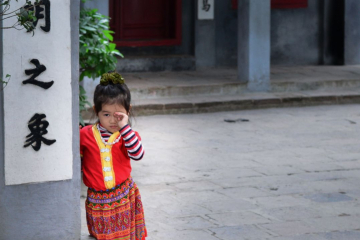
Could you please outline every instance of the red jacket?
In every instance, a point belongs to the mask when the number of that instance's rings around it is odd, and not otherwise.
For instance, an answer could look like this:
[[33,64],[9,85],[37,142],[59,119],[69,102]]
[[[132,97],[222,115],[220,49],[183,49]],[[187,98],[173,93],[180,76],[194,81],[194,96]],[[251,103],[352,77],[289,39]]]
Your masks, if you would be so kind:
[[[131,174],[131,165],[130,161],[123,137],[118,142],[111,146],[107,146],[102,143],[101,138],[99,139],[100,134],[95,125],[91,126],[86,126],[80,130],[80,152],[82,159],[83,180],[85,185],[90,188],[97,190],[97,191],[109,189],[124,182]],[[120,133],[116,131],[110,138],[116,139]],[[136,137],[141,141],[139,134],[135,132]],[[99,151],[103,148],[107,148],[108,150]]]

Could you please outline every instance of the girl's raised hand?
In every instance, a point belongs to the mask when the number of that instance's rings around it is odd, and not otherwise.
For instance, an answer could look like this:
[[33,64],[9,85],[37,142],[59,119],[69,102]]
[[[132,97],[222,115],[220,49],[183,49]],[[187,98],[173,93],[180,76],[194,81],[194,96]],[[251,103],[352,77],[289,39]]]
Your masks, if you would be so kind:
[[127,123],[128,125],[128,115],[124,113],[120,112],[115,112],[114,115],[115,119],[116,118],[118,126],[121,128],[123,128]]

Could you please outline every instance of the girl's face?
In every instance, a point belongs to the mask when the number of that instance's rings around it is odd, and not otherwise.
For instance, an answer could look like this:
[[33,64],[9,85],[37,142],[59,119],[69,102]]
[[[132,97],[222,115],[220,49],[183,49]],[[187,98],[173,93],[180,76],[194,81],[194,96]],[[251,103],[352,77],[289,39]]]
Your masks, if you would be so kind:
[[120,130],[120,127],[118,126],[118,122],[114,115],[115,112],[120,112],[128,115],[125,108],[122,105],[118,104],[104,104],[102,105],[102,109],[101,111],[97,113],[97,115],[102,126],[110,132],[113,133]]

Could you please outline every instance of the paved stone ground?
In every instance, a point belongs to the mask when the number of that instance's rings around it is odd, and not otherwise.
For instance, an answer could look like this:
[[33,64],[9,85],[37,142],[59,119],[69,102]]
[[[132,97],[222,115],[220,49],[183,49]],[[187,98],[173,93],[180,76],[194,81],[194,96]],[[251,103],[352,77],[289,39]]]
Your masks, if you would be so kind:
[[[141,134],[146,152],[145,158],[139,162],[133,162],[133,177],[138,184],[142,195],[149,235],[148,240],[235,240],[250,239],[289,240],[360,239],[360,105],[342,105],[313,107],[269,109],[187,115],[171,115],[138,117],[133,128]],[[83,215],[82,239],[88,239],[85,220]],[[224,119],[241,119],[248,119],[248,122],[226,123]],[[82,197],[81,204],[84,213]]]

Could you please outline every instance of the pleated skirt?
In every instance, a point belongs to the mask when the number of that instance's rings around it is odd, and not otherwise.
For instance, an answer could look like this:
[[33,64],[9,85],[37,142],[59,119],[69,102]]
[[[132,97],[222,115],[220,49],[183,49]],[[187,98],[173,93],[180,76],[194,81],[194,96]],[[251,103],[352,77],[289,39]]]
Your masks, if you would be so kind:
[[147,235],[147,230],[146,230],[143,207],[139,190],[136,184],[130,176],[126,181],[110,190],[104,191],[96,191],[93,189],[89,188],[87,194],[87,200],[85,201],[87,225],[90,235],[99,240],[144,240]]

